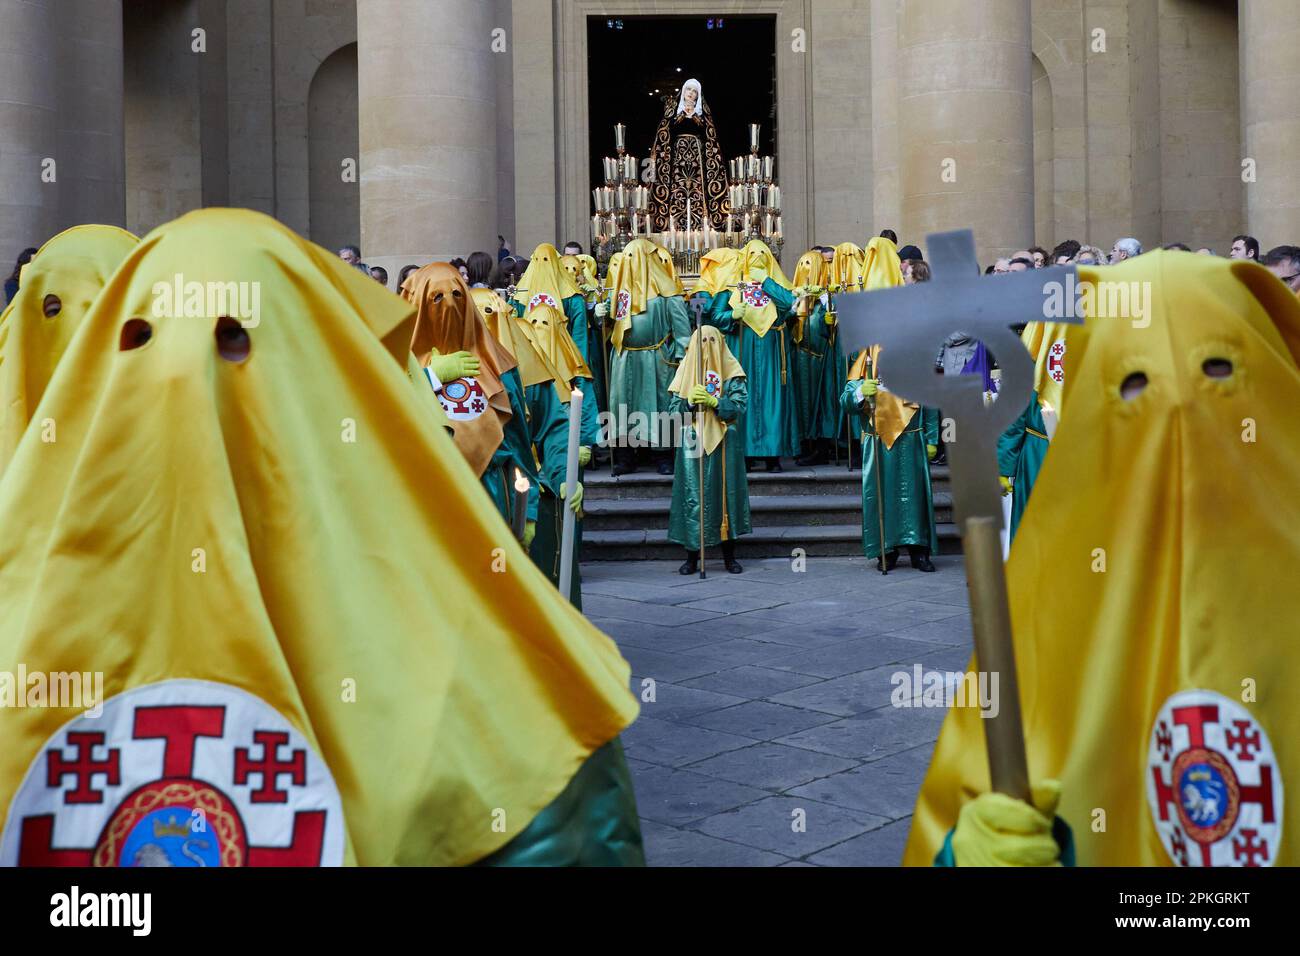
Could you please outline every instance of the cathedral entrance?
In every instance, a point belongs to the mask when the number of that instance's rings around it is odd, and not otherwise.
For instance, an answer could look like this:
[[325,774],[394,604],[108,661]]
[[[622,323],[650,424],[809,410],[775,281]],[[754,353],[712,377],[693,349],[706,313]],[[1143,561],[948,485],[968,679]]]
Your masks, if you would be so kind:
[[[750,153],[749,124],[760,124],[760,153],[776,154],[776,15],[745,16],[588,16],[587,21],[587,62],[591,187],[605,183],[602,159],[615,154],[614,127],[620,123],[626,125],[626,150],[640,160],[650,159],[654,141],[668,111],[678,112],[683,84],[692,79],[698,81],[706,114],[711,117],[723,161]],[[703,136],[705,153],[709,141]]]

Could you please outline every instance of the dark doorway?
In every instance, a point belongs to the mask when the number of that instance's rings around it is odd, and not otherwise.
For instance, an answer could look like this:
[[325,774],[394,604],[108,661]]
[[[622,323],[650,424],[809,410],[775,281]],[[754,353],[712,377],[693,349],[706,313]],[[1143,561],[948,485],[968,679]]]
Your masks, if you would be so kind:
[[749,123],[762,123],[761,154],[775,155],[776,111],[775,41],[776,17],[770,16],[684,17],[587,17],[588,50],[590,178],[593,185],[604,182],[601,158],[614,155],[614,124],[623,123],[627,128],[627,152],[641,160],[647,158],[668,97],[676,104],[682,83],[693,77],[701,83],[704,100],[712,113],[725,160],[750,153]]

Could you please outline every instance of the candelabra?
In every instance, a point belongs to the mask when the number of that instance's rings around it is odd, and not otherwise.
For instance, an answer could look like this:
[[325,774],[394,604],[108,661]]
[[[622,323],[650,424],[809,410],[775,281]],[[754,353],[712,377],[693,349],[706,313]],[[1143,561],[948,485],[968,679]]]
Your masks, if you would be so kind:
[[649,190],[639,184],[637,159],[626,152],[625,143],[626,127],[618,123],[615,127],[616,156],[602,159],[605,184],[593,190],[595,213],[592,218],[592,244],[594,257],[603,270],[614,253],[622,250],[633,237],[648,229],[649,201]]
[[760,156],[760,124],[750,124],[750,155],[733,158],[729,163],[731,221],[727,227],[730,234],[733,223],[745,242],[757,239],[764,241],[779,260],[784,240],[780,188],[775,179],[775,159],[772,155]]
[[592,251],[603,271],[613,254],[622,250],[633,237],[644,236],[670,252],[679,275],[698,275],[702,256],[716,247],[739,248],[755,238],[765,242],[779,261],[784,242],[780,186],[776,184],[774,156],[760,156],[760,124],[750,124],[750,155],[729,160],[728,209],[722,231],[713,226],[707,208],[697,210],[689,199],[686,205],[686,223],[680,223],[670,213],[667,231],[652,232],[653,222],[649,212],[649,189],[638,184],[638,162],[625,151],[625,125],[615,125],[616,156],[603,158],[605,184],[593,190],[595,213],[592,218]]

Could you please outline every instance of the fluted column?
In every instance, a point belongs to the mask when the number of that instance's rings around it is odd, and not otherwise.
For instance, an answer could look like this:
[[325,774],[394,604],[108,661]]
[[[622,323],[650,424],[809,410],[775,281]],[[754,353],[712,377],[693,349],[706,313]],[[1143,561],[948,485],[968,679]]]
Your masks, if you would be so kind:
[[1019,0],[902,0],[899,10],[898,71],[899,178],[902,197],[900,235],[917,242],[928,232],[973,227],[982,262],[1032,243],[1034,231],[1030,2]]
[[1300,242],[1300,116],[1300,94],[1296,93],[1300,77],[1300,22],[1294,0],[1251,0],[1238,4],[1242,116],[1244,157],[1255,160],[1256,182],[1246,184],[1247,232],[1259,239],[1263,251],[1276,245]]
[[[18,252],[26,246],[39,246],[57,230],[59,218],[58,155],[58,107],[59,85],[55,61],[61,44],[52,0],[0,0],[0,270],[6,279]],[[42,163],[49,158],[55,160],[55,183],[42,182]]]
[[493,52],[493,30],[510,26],[495,21],[496,4],[488,0],[358,0],[358,54],[361,236],[362,256],[368,264],[385,266],[392,275],[402,264],[451,259],[479,249],[494,252],[497,247],[496,74],[494,57],[511,55]]

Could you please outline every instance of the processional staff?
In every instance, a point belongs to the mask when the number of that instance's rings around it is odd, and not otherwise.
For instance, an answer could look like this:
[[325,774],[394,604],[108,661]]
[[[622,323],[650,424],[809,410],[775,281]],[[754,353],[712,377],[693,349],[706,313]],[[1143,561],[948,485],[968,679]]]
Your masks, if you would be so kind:
[[[998,674],[1003,696],[999,713],[984,724],[992,789],[1027,802],[1031,800],[1005,575],[999,536],[1002,521],[996,452],[998,436],[1020,415],[1032,396],[1033,362],[1010,325],[1044,320],[1046,299],[1075,273],[1073,265],[1007,274],[992,282],[981,277],[971,230],[961,230],[927,236],[932,279],[926,283],[840,295],[838,302],[838,322],[845,348],[878,346],[890,357],[891,391],[921,404],[939,408],[955,423],[955,439],[948,443],[955,511],[966,562],[976,660],[981,671]],[[986,406],[980,376],[936,376],[932,370],[936,344],[957,328],[969,333],[996,354],[1002,371],[998,400]]]

